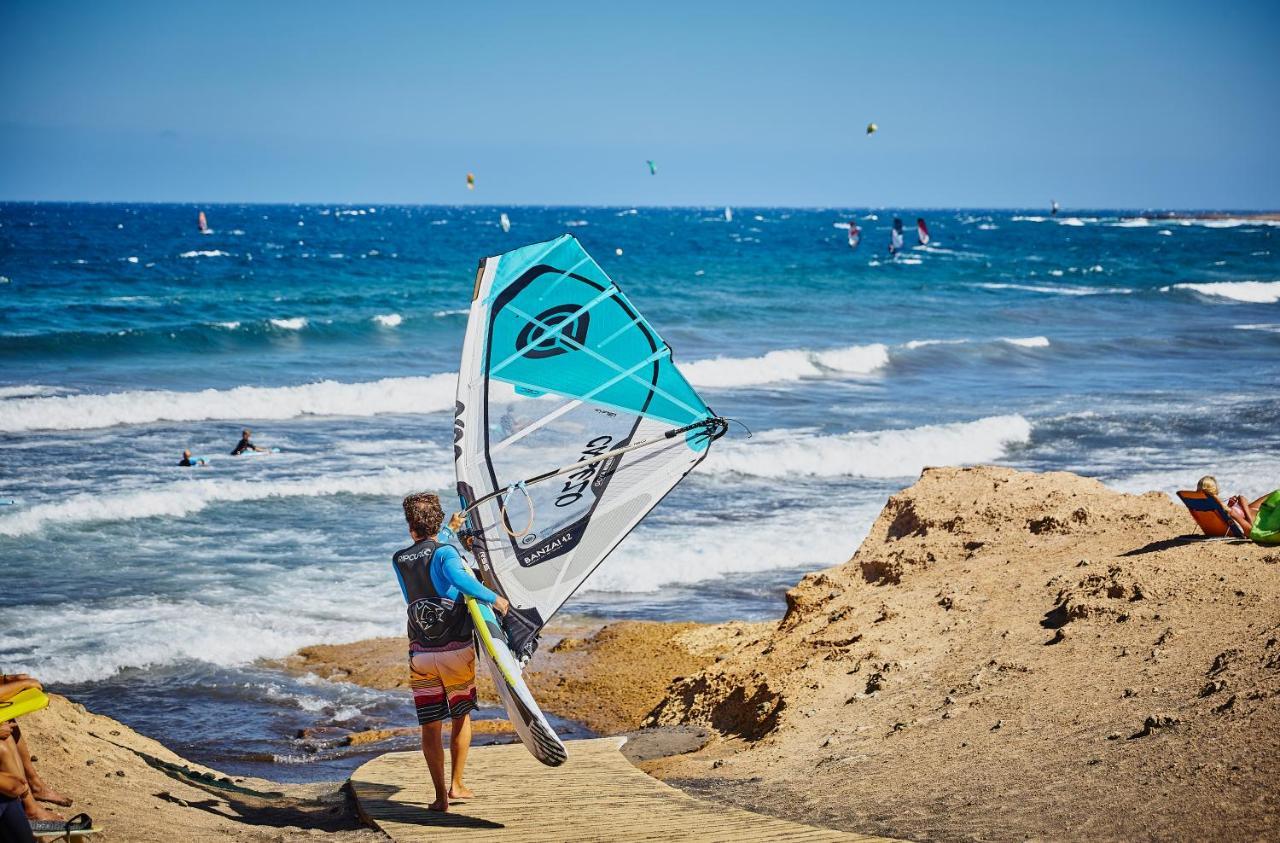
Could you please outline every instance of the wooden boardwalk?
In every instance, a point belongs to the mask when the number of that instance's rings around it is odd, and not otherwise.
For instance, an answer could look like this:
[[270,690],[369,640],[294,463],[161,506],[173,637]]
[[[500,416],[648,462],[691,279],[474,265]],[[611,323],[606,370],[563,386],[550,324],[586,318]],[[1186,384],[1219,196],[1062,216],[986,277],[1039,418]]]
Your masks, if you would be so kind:
[[881,841],[885,839],[808,826],[696,799],[653,778],[633,766],[619,751],[624,739],[604,738],[569,742],[569,761],[559,769],[542,766],[519,744],[472,748],[467,767],[468,784],[478,795],[475,799],[454,804],[446,815],[426,810],[433,797],[425,764],[419,752],[388,753],[362,765],[350,778],[362,814],[396,841],[653,841],[690,840],[741,843],[748,841]]

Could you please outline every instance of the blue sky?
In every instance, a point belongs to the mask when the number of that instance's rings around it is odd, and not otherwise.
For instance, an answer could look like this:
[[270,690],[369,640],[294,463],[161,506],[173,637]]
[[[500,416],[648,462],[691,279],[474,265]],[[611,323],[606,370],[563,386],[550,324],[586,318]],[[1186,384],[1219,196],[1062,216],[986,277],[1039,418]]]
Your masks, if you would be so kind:
[[[112,3],[0,1],[0,199],[578,204],[632,204],[1034,207],[1056,197],[1066,207],[1278,208],[1280,199],[1280,3],[954,3],[553,3],[469,4],[309,2]],[[468,170],[477,175],[477,191],[464,189]],[[879,134],[864,136],[868,121],[879,123]]]

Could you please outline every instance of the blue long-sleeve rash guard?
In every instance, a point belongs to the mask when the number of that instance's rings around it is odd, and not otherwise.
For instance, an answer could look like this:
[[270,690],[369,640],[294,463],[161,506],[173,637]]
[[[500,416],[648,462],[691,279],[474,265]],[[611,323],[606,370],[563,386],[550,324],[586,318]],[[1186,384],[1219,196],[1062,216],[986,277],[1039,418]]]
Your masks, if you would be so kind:
[[[430,561],[429,573],[433,584],[438,594],[456,602],[461,599],[459,595],[468,595],[481,602],[491,605],[496,601],[498,595],[483,584],[468,570],[456,548],[450,545],[441,545],[435,552]],[[397,578],[407,603],[408,599],[407,589],[397,570]]]

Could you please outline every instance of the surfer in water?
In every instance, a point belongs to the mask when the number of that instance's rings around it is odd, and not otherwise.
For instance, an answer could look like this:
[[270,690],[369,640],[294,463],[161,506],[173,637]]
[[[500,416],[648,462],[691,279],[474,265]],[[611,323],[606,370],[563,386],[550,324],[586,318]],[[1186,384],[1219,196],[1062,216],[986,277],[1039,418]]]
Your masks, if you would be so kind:
[[242,454],[247,451],[264,452],[269,452],[268,448],[261,448],[251,442],[252,431],[246,428],[242,430],[241,438],[231,453],[232,456],[237,456]]
[[[468,570],[456,548],[442,541],[443,512],[438,495],[418,492],[403,499],[403,509],[413,544],[393,554],[393,566],[408,607],[408,631],[411,683],[417,716],[421,727],[421,745],[436,794],[428,809],[447,812],[450,801],[475,796],[462,782],[471,736],[470,714],[477,704],[473,626],[463,595],[492,606],[501,615],[509,608],[508,601],[479,582]],[[442,732],[445,719],[451,720],[451,776],[446,786]],[[450,532],[462,526],[463,513],[456,513],[449,523]]]
[[182,454],[182,458],[178,464],[179,466],[184,467],[202,466],[207,464],[206,459],[199,457],[192,457],[190,449],[185,449]]

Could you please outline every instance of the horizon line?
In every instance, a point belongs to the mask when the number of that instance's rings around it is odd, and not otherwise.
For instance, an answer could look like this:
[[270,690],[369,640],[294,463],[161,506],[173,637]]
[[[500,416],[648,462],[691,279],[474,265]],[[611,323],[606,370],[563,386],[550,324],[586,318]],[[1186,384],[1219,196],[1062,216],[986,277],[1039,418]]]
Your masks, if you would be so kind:
[[[236,201],[89,199],[14,199],[0,197],[0,205],[120,205],[213,207],[222,206],[292,207],[325,206],[407,208],[480,208],[579,209],[655,209],[659,210],[740,208],[808,211],[843,210],[889,211],[895,208],[923,211],[1034,211],[1048,208],[1040,205],[940,206],[920,205],[801,205],[744,203],[674,204],[626,203],[622,204],[576,203],[485,203],[401,202],[308,200],[304,201],[270,200]],[[1092,206],[1059,206],[1059,215],[1070,216],[1068,210],[1075,212],[1128,211],[1154,213],[1234,213],[1267,214],[1280,213],[1280,206],[1273,208],[1216,207]]]

